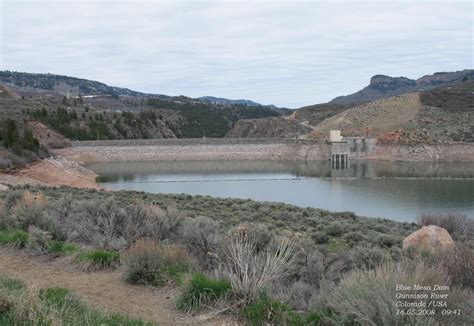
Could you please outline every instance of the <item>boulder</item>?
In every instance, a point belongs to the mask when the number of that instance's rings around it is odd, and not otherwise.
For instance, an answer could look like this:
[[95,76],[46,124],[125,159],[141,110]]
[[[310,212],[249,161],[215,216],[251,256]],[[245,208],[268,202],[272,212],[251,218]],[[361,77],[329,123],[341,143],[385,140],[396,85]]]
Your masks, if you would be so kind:
[[423,250],[436,251],[449,248],[453,246],[454,242],[447,230],[443,228],[433,225],[424,226],[419,230],[415,231],[403,240],[403,249],[405,250],[411,247],[417,250],[421,249]]

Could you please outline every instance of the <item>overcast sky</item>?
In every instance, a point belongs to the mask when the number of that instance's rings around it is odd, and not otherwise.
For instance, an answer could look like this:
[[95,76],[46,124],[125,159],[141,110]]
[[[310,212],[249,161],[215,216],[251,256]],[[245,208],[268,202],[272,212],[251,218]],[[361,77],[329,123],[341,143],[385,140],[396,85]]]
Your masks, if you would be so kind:
[[43,1],[1,0],[1,41],[0,68],[19,71],[62,74],[96,80],[115,86],[125,87],[145,92],[196,97],[208,95],[237,99],[244,98],[267,104],[274,104],[293,108],[327,101],[339,95],[352,93],[366,86],[374,73],[415,78],[438,71],[455,71],[473,67],[473,6],[470,2],[450,1],[437,2],[429,1],[353,1],[191,1]]

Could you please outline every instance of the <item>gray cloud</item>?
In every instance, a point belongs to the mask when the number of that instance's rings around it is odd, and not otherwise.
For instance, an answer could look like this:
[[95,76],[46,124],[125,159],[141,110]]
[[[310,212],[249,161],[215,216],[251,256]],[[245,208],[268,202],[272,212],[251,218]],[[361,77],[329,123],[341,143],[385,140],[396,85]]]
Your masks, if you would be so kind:
[[471,2],[453,1],[449,3],[425,1],[415,3],[404,1],[319,2],[311,1],[192,1],[79,1],[69,2],[2,0],[1,5],[1,69],[35,72],[48,72],[81,77],[147,92],[191,96],[212,95],[233,98],[246,98],[261,102],[293,107],[327,101],[336,96],[356,91],[366,85],[370,76],[378,73],[415,78],[432,72],[458,70],[472,67],[473,22]]

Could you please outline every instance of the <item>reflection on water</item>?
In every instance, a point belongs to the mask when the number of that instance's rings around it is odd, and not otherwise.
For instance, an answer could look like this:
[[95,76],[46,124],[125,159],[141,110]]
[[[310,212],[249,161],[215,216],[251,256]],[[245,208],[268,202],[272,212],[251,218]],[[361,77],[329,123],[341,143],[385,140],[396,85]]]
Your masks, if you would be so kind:
[[100,175],[99,180],[106,188],[116,190],[122,189],[144,191],[158,193],[184,193],[228,197],[249,198],[257,200],[278,201],[303,206],[308,206],[338,211],[353,211],[360,215],[389,218],[404,221],[414,221],[420,212],[429,211],[458,211],[474,216],[474,163],[374,162],[352,161],[346,169],[331,169],[330,162],[244,161],[180,161],[178,162],[119,162],[92,164],[87,166]]

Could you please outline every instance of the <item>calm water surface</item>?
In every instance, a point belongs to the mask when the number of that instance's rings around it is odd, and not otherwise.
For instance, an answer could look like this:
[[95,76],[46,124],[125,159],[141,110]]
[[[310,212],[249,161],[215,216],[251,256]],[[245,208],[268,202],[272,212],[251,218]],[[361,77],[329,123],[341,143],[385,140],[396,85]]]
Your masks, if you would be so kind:
[[352,211],[359,215],[387,218],[400,221],[415,221],[418,214],[424,212],[461,212],[474,217],[474,163],[441,164],[437,163],[353,162],[345,169],[333,169],[328,162],[313,162],[309,163],[293,162],[253,161],[181,161],[179,162],[119,162],[91,164],[87,167],[99,174],[99,181],[106,189],[117,190],[133,190],[157,193],[180,193],[240,198],[268,201],[275,201],[336,211]]

